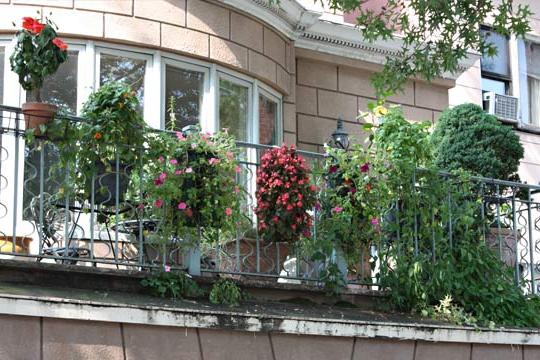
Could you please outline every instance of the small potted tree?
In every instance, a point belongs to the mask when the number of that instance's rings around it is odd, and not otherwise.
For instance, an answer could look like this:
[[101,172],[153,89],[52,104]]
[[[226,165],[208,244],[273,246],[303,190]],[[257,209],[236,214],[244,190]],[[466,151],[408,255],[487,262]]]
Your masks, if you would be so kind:
[[303,236],[307,237],[311,236],[312,218],[310,211],[315,207],[317,187],[311,183],[309,170],[303,157],[298,154],[294,146],[288,147],[284,145],[280,148],[273,148],[265,152],[261,158],[261,163],[257,173],[256,207],[255,211],[258,223],[258,229],[263,241],[279,247],[281,263],[287,256],[291,245],[296,243]]
[[46,77],[55,73],[61,64],[67,60],[67,46],[57,35],[54,23],[46,17],[43,24],[37,19],[29,17],[23,17],[22,28],[16,34],[16,42],[15,49],[10,58],[11,70],[15,72],[18,76],[20,84],[24,90],[34,92],[37,101],[24,103],[22,107],[27,129],[34,129],[35,135],[39,134],[39,127],[51,121],[57,111],[57,106],[41,102],[41,88]]

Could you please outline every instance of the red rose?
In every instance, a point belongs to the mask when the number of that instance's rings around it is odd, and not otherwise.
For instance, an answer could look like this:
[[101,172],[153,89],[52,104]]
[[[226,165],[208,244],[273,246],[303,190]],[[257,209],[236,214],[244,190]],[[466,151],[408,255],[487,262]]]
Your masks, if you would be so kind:
[[68,45],[63,42],[60,38],[56,38],[52,40],[53,44],[57,46],[60,50],[64,51],[67,50],[68,46]]
[[45,25],[40,23],[37,21],[33,23],[32,30],[32,31],[37,34],[39,34],[45,27]]
[[33,31],[34,22],[35,24],[36,20],[33,18],[29,17],[23,17],[23,20],[22,27],[27,30],[32,31]]

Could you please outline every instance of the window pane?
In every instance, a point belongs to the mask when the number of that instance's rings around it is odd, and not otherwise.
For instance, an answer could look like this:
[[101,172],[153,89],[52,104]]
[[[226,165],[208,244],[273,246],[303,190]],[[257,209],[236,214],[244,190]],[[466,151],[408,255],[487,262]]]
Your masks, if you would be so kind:
[[[41,92],[42,101],[56,105],[65,111],[70,114],[77,114],[77,83],[78,61],[78,51],[69,51],[66,62],[62,63],[55,73],[45,79]],[[36,101],[35,93],[31,92],[27,92],[26,101]]]
[[494,92],[497,94],[505,95],[507,86],[505,81],[497,80],[487,78],[483,78],[481,79],[482,89],[483,91],[487,91]]
[[176,124],[174,124],[174,129],[181,130],[184,126],[198,124],[200,119],[200,114],[204,90],[204,73],[177,68],[166,65],[166,83],[165,87],[166,101],[165,107],[166,121],[166,128],[171,129],[170,125],[169,102],[172,96],[175,102],[175,111]]
[[529,119],[530,124],[538,126],[540,125],[540,80],[536,79],[537,78],[528,77],[529,93],[529,102],[530,106]]
[[494,57],[490,57],[484,54],[481,59],[481,70],[484,71],[504,76],[509,76],[508,43],[507,38],[492,31],[486,30],[481,30],[482,36],[486,37],[487,42],[492,43],[497,49],[497,53]]
[[227,80],[220,79],[219,90],[220,97],[219,100],[219,128],[222,129],[227,128],[230,134],[233,134],[237,140],[244,141],[248,141],[247,124],[248,126],[249,96],[249,88],[236,84]]
[[100,58],[100,85],[110,81],[122,81],[131,86],[132,90],[136,92],[138,98],[140,103],[139,108],[142,115],[144,95],[144,80],[146,65],[146,60],[137,59],[101,53]]
[[279,108],[277,103],[268,98],[263,95],[259,95],[259,143],[266,145],[276,145],[277,139],[278,119],[279,121],[278,108]]
[[0,104],[4,103],[3,102],[4,84],[4,73],[5,49],[4,47],[0,47]]

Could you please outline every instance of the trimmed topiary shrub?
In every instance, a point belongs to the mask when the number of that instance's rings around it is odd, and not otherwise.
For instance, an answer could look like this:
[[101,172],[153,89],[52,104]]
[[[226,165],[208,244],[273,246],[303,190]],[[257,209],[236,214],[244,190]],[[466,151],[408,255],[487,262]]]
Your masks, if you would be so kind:
[[463,169],[469,171],[473,174],[496,179],[516,179],[519,163],[524,155],[524,151],[519,139],[510,126],[505,126],[494,116],[486,113],[480,106],[473,104],[463,104],[444,111],[437,124],[431,138],[435,151],[435,163],[440,169],[453,170]]

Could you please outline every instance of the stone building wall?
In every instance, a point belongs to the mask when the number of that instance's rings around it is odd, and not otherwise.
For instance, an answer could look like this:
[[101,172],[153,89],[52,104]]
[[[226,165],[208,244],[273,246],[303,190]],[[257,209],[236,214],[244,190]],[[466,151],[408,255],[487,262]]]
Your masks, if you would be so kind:
[[219,329],[189,328],[116,323],[21,316],[0,315],[0,326],[2,333],[0,340],[0,358],[8,360],[15,359],[34,360],[78,359],[93,360],[171,360],[175,359],[192,360],[313,360],[321,359],[352,360],[374,359],[386,360],[531,360],[540,358],[539,346],[499,345],[468,343],[436,342],[388,339],[298,335],[277,333],[249,332]]

